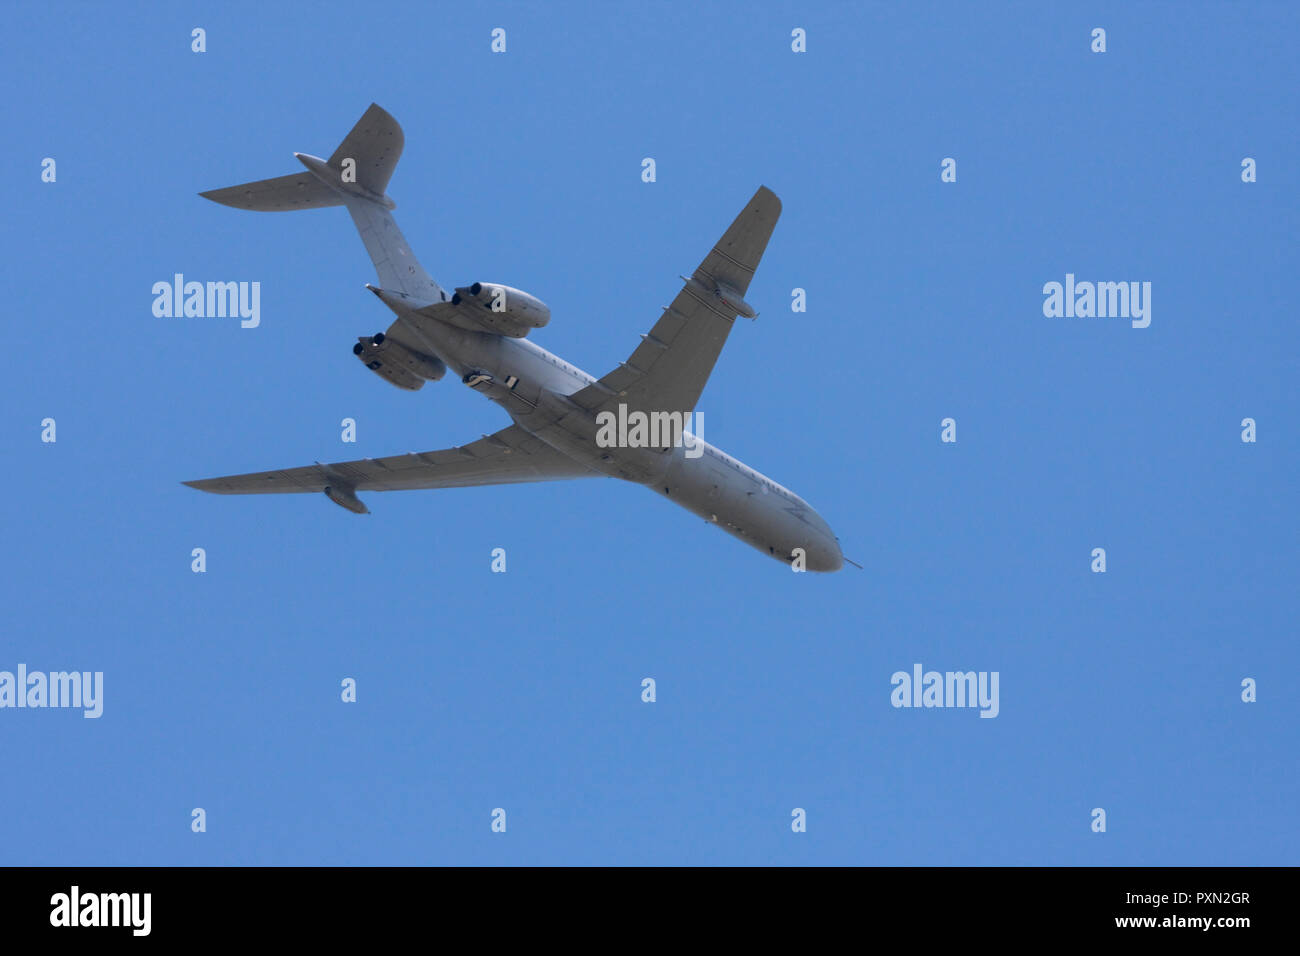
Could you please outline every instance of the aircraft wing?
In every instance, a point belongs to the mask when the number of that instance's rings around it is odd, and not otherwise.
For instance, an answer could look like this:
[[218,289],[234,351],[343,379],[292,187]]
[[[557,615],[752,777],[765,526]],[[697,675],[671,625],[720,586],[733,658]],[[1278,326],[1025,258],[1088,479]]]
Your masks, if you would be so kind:
[[373,459],[301,467],[183,482],[188,486],[217,494],[318,493],[331,488],[346,495],[360,491],[385,491],[477,486],[601,476],[593,471],[561,454],[514,424],[490,436],[461,447]]
[[631,410],[693,412],[736,318],[743,310],[732,306],[746,292],[783,208],[777,196],[765,187],[760,187],[686,284],[630,357],[601,379],[568,397],[588,411],[613,410],[622,402]]

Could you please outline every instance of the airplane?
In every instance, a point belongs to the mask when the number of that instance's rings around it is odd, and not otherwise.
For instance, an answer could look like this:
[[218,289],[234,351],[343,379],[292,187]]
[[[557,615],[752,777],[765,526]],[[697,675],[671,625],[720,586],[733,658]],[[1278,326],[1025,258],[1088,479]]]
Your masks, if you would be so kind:
[[[796,570],[832,572],[844,566],[840,544],[825,520],[801,497],[694,435],[689,420],[737,317],[757,314],[744,298],[783,207],[774,192],[761,186],[675,297],[627,360],[598,380],[525,338],[550,320],[550,309],[534,295],[496,283],[478,281],[447,293],[419,264],[390,212],[396,205],[385,191],[404,147],[404,133],[392,115],[373,103],[328,160],[295,152],[306,171],[200,193],[203,198],[242,210],[285,211],[345,206],[378,273],[379,284],[366,287],[397,316],[387,331],[359,338],[352,350],[363,365],[397,388],[413,391],[453,370],[462,382],[503,407],[514,423],[467,445],[440,450],[189,481],[185,485],[216,494],[321,493],[352,513],[370,513],[357,492],[449,488],[609,476],[640,484]],[[637,430],[637,414],[665,427]],[[614,416],[621,423],[617,440],[612,440]]]

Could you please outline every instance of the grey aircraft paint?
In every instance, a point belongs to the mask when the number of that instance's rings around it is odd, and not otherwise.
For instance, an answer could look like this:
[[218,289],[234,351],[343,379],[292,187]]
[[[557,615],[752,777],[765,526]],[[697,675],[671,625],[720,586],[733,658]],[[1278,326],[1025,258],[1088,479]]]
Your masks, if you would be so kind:
[[376,268],[380,285],[368,287],[397,317],[386,334],[361,338],[353,349],[363,363],[390,383],[412,391],[450,371],[504,409],[515,424],[466,446],[423,453],[294,468],[187,482],[193,488],[223,494],[321,492],[348,511],[368,512],[356,492],[469,486],[607,476],[639,483],[783,563],[792,564],[799,548],[808,571],[836,571],[844,564],[838,540],[822,517],[800,497],[687,431],[684,442],[656,447],[607,447],[597,441],[600,417],[618,411],[691,413],[737,316],[757,314],[743,298],[781,211],[780,200],[762,186],[743,210],[630,357],[599,380],[524,338],[550,319],[547,307],[524,291],[479,282],[448,293],[432,279],[415,258],[390,211],[396,204],[384,194],[405,142],[401,128],[389,114],[373,103],[328,161],[296,153],[306,172],[201,193],[205,198],[238,208],[274,212],[345,205]]

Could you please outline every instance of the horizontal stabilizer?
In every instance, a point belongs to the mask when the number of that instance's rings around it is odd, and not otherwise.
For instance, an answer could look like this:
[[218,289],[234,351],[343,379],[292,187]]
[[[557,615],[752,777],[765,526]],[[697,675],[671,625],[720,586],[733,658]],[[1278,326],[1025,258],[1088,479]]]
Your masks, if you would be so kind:
[[[395,119],[373,102],[327,161],[303,160],[309,169],[299,173],[200,193],[204,198],[236,208],[258,211],[285,211],[344,205],[341,189],[382,202],[388,185],[404,147],[404,133]],[[310,172],[312,164],[319,167],[318,173]]]
[[341,195],[304,169],[299,173],[199,193],[203,197],[226,206],[255,211],[287,211],[340,206],[345,203]]

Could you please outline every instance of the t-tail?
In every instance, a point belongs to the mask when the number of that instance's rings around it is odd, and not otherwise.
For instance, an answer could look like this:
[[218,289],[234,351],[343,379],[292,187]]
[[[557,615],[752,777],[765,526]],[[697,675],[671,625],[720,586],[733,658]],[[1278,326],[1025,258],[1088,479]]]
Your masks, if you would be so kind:
[[392,116],[376,104],[372,104],[327,161],[305,153],[294,153],[305,168],[303,172],[200,193],[204,198],[236,208],[260,211],[288,211],[345,205],[375,266],[382,289],[398,291],[425,304],[446,301],[447,295],[419,264],[391,214],[395,204],[385,191],[405,144],[401,127]]

